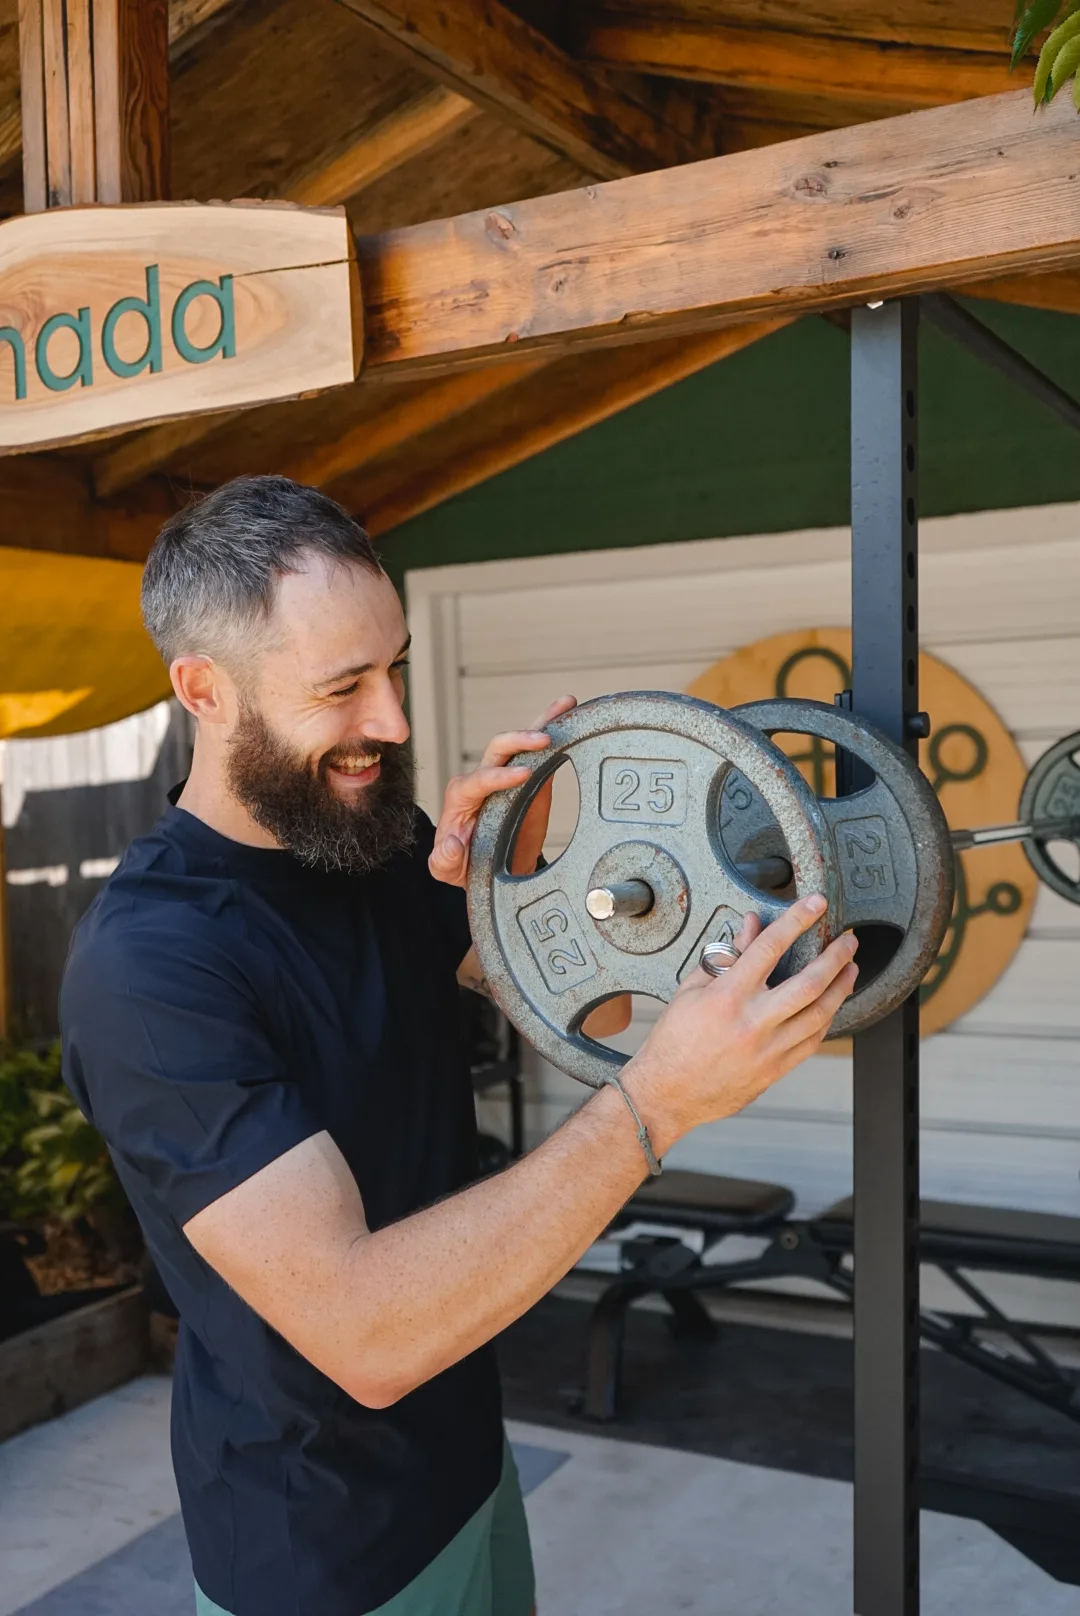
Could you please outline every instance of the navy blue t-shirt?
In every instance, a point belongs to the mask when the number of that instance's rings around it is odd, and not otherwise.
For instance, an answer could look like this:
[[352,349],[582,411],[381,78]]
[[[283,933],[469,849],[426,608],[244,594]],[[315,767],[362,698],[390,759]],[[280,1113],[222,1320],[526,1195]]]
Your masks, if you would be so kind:
[[75,931],[61,993],[65,1078],[79,1105],[103,1135],[161,1276],[180,1313],[172,1424],[173,1458],[196,1579],[209,1598],[237,1616],[363,1616],[402,1590],[445,1546],[499,1484],[503,1436],[494,1349],[484,1347],[385,1410],[362,1407],[291,1347],[201,1259],[182,1231],[185,1221],[306,1138],[326,1129],[339,1147],[359,1186],[369,1227],[376,1230],[465,1185],[476,1173],[474,1108],[463,1043],[455,971],[470,944],[463,893],[429,876],[432,824],[418,812],[416,845],[373,874],[357,877],[309,870],[285,852],[237,844],[175,806],[131,849]]

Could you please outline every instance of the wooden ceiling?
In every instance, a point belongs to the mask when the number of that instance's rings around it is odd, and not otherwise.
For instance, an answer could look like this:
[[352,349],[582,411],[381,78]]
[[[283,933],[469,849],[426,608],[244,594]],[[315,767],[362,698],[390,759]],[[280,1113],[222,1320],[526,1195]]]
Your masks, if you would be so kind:
[[[171,0],[172,195],[179,198],[281,197],[317,205],[344,203],[355,232],[365,235],[881,117],[1016,87],[1031,76],[1008,74],[1011,0],[579,0],[368,0]],[[533,355],[436,379],[388,381],[374,373],[333,394],[236,414],[183,420],[58,452],[0,460],[0,543],[142,558],[163,516],[195,490],[242,472],[282,471],[326,487],[379,532],[764,335],[776,321],[575,356]],[[0,0],[0,217],[22,212],[16,0]],[[986,283],[983,293],[1041,306],[1080,311],[1080,290],[1071,274]]]

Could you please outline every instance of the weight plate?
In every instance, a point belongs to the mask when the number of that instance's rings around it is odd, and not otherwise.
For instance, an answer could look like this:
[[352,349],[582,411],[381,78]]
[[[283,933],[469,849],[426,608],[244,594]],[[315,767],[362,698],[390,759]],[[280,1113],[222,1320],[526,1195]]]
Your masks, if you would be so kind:
[[[719,836],[721,795],[732,768],[752,784],[783,834],[794,872],[794,894],[822,891],[828,899],[826,914],[786,955],[781,975],[802,968],[839,932],[840,888],[828,825],[815,796],[789,760],[752,725],[696,698],[660,691],[604,696],[581,705],[549,725],[550,749],[513,759],[533,772],[523,786],[488,798],[479,817],[470,848],[468,898],[473,940],[493,994],[510,1020],[546,1059],[579,1080],[599,1088],[628,1058],[582,1033],[582,1023],[595,1006],[622,993],[647,994],[666,1003],[696,964],[704,942],[736,931],[751,908],[767,923],[787,908],[787,901],[751,888],[736,870]],[[542,871],[515,877],[509,867],[518,829],[536,793],[560,765],[575,767],[581,799],[577,827],[566,850]],[[597,884],[638,879],[648,882],[655,896],[651,909],[641,916],[593,921],[585,908],[586,894]]]
[[[818,799],[833,837],[833,858],[841,882],[843,928],[886,927],[900,938],[889,958],[885,933],[861,933],[859,985],[835,1018],[829,1038],[848,1036],[883,1019],[916,990],[940,949],[951,916],[955,876],[954,856],[947,822],[933,789],[913,760],[877,729],[845,711],[814,701],[782,699],[740,705],[732,712],[770,734],[793,733],[830,741],[862,761],[874,775],[873,782],[848,796]],[[778,827],[759,796],[736,776],[729,776],[723,797],[721,833],[729,855],[740,860],[784,851]]]
[[1028,776],[1022,791],[1019,809],[1020,819],[1027,824],[1066,819],[1076,819],[1078,828],[1072,833],[1058,833],[1051,837],[1024,842],[1024,851],[1040,879],[1061,896],[1073,903],[1080,903],[1080,881],[1061,868],[1049,851],[1054,842],[1069,842],[1080,848],[1080,733],[1074,733],[1061,739],[1037,760]]

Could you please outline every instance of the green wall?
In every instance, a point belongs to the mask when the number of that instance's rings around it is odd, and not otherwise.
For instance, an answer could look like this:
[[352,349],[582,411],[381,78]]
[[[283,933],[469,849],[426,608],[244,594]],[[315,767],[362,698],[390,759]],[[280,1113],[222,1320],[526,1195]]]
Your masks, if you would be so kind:
[[[459,562],[842,524],[848,519],[848,339],[841,329],[812,316],[416,518],[382,539],[385,563],[397,580],[410,568]],[[925,324],[920,341],[920,483],[924,516],[1080,499],[1080,437],[1009,383]],[[973,301],[971,309],[1074,394],[1080,394],[1080,318]]]

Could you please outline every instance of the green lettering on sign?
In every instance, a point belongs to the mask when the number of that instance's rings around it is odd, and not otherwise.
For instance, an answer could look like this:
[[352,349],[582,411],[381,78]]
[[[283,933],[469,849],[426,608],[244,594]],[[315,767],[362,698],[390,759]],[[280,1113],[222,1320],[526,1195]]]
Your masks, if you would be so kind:
[[[101,342],[103,356],[108,367],[115,375],[126,378],[133,377],[146,370],[156,374],[162,370],[162,348],[159,270],[157,264],[146,267],[146,299],[131,296],[120,299],[108,310],[103,323]],[[115,334],[118,321],[127,313],[137,314],[145,321],[147,329],[146,344],[141,357],[134,361],[124,361],[115,350]]]
[[[217,283],[207,280],[194,281],[180,293],[174,306],[171,320],[173,342],[181,357],[191,363],[205,363],[220,353],[224,359],[235,357],[235,326],[233,300],[233,275],[223,275]],[[208,346],[200,347],[192,343],[186,334],[185,323],[187,311],[193,301],[200,296],[210,297],[217,303],[220,313],[220,327],[217,337]]]
[[[85,387],[93,384],[90,307],[82,307],[77,316],[66,313],[55,315],[46,321],[39,332],[35,346],[36,367],[41,381],[52,391],[66,391],[78,381]],[[75,332],[79,341],[79,359],[73,370],[66,376],[57,375],[49,363],[47,355],[48,344],[55,331],[69,329]]]
[[23,338],[18,330],[10,326],[2,326],[0,330],[0,342],[7,342],[11,347],[14,359],[15,383],[15,396],[17,400],[26,398],[26,356]]

